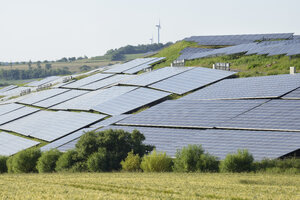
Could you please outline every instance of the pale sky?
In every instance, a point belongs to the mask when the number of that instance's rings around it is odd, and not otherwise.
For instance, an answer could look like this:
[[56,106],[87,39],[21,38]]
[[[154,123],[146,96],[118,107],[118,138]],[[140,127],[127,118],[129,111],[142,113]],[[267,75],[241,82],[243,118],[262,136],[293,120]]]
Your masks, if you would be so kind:
[[149,44],[152,36],[157,43],[157,30],[155,26],[161,19],[161,42],[176,41],[194,35],[246,34],[265,33],[283,33],[292,32],[300,35],[300,27],[299,23],[300,15],[300,0],[294,0],[0,0],[0,61],[18,61],[55,60],[60,58],[87,55],[88,57],[102,55],[108,50],[126,45]]

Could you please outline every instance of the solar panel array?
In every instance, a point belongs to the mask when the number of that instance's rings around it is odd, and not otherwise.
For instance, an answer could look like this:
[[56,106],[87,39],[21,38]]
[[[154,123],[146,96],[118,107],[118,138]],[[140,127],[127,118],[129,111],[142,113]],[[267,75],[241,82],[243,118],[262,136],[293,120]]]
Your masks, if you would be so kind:
[[106,74],[99,73],[92,75],[85,78],[83,78],[79,80],[62,86],[60,87],[67,88],[76,89],[78,88],[94,82],[107,78],[113,75],[111,74]]
[[83,86],[79,87],[80,89],[91,90],[96,90],[118,84],[122,81],[131,79],[135,77],[135,75],[124,75],[118,74],[107,78],[90,84]]
[[155,58],[155,59],[145,63],[141,65],[135,67],[128,70],[124,71],[124,73],[129,74],[135,74],[139,72],[140,71],[151,68],[153,64],[160,62],[166,58],[164,57],[158,57],[160,58]]
[[86,113],[80,112],[82,113],[68,112],[63,111],[53,112],[45,111],[41,111],[28,116],[0,126],[0,129],[15,132],[23,135],[32,137],[51,142],[52,141],[69,134],[87,126],[96,122],[106,117],[105,115]]
[[298,88],[296,89],[291,92],[287,94],[282,97],[284,99],[296,99],[300,100],[300,88]]
[[33,104],[35,106],[46,108],[48,108],[59,104],[75,98],[88,93],[88,91],[76,90],[71,90],[66,92],[65,92],[52,97],[46,99]]
[[32,82],[27,84],[26,86],[36,87],[41,86],[48,83],[60,78],[59,76],[49,76],[51,77],[47,77],[41,80]]
[[17,102],[19,103],[31,105],[39,102],[44,100],[58,95],[66,92],[70,90],[64,89],[48,89],[50,90],[45,90],[38,92],[34,93],[26,98],[23,99]]
[[60,110],[83,110],[87,111],[92,110],[93,107],[112,99],[116,97],[131,91],[137,88],[138,87],[129,87],[117,86],[113,86],[113,87],[105,89],[103,89],[91,92],[78,97],[65,102],[55,106],[51,107],[51,109]]
[[193,68],[185,67],[165,67],[150,72],[141,74],[129,80],[121,81],[120,84],[129,85],[143,86],[147,86],[149,85],[165,79],[192,69]]
[[170,127],[193,128],[213,128],[224,122],[256,107],[267,101],[265,100],[233,100],[205,101],[183,100],[170,100],[152,107],[140,113],[131,116],[115,124],[122,125],[130,125],[149,126]]
[[[139,131],[146,136],[145,144],[155,145],[157,151],[165,152],[170,156],[174,157],[178,149],[181,149],[189,144],[201,144],[204,149],[211,154],[221,159],[224,159],[228,153],[236,152],[237,149],[248,149],[253,155],[255,160],[261,160],[265,158],[277,158],[299,149],[300,135],[292,132],[281,132],[259,131],[229,130],[225,130],[209,129],[205,130],[187,129],[161,128],[129,126],[107,126],[99,130],[116,129],[120,129],[131,132],[135,129]],[[66,143],[58,148],[61,151],[66,151],[74,148],[78,140],[79,139]],[[281,145],[281,149],[277,147]]]
[[[52,149],[58,148],[63,145],[77,139],[85,133],[94,129],[92,128],[84,128],[64,137],[53,142],[46,145],[41,148],[41,151],[48,151]],[[75,145],[74,146],[75,148]]]
[[[201,51],[188,53],[188,56],[183,59],[190,60],[202,58],[223,55],[229,55],[241,53],[246,53],[246,55],[258,54],[260,55],[262,54],[271,56],[276,55],[288,55],[288,56],[300,54],[300,40],[283,40],[279,41],[274,41],[260,42],[241,44],[233,46],[216,49],[210,51],[206,51],[202,52]],[[178,60],[182,59],[179,56]],[[183,56],[186,54],[182,54]]]
[[3,132],[0,132],[0,155],[5,156],[10,156],[28,148],[35,146],[39,144],[39,142],[34,141],[17,136]]
[[130,116],[130,114],[123,114],[121,115],[116,115],[104,120],[92,125],[91,127],[96,128],[107,126],[111,125],[124,119]]
[[122,64],[118,64],[114,66],[113,66],[109,69],[104,71],[104,72],[109,73],[122,73],[128,70],[138,66],[144,64],[153,60],[157,58],[138,58],[140,59],[136,59]]
[[156,101],[161,99],[169,95],[170,95],[170,93],[154,90],[146,88],[138,88],[138,89],[130,91],[131,92],[126,93],[104,102],[93,107],[92,109],[100,112],[103,113],[111,115],[118,115],[126,113],[132,111]]
[[231,119],[219,125],[220,128],[243,129],[254,130],[269,130],[292,131],[300,131],[300,100],[272,100],[248,112]]
[[188,47],[184,49],[179,53],[181,54],[178,58],[177,60],[189,60],[192,55],[193,57],[193,55],[201,53],[211,51],[216,49],[202,48],[194,48]]
[[4,114],[8,113],[21,108],[25,106],[21,105],[18,104],[13,103],[11,104],[0,105],[0,116]]
[[228,71],[211,69],[208,68],[196,67],[192,69],[179,74],[158,82],[149,86],[149,87],[174,93],[179,94],[183,94],[191,91],[220,80],[232,75],[236,73]]
[[28,89],[30,89],[30,87],[18,87],[5,91],[1,93],[0,94],[2,96],[8,96],[12,97],[15,96],[19,96],[22,91]]
[[293,33],[276,33],[272,34],[253,34],[233,35],[224,35],[204,36],[194,36],[187,38],[183,40],[188,41],[196,42],[200,45],[236,45],[249,43],[257,41],[267,40],[278,39],[292,39],[293,37]]
[[228,79],[224,80],[202,89],[197,91],[182,98],[182,99],[191,100],[218,99],[233,99],[256,98],[276,98],[286,94],[299,87],[300,87],[300,74],[296,74],[292,75],[288,74],[280,75],[257,77],[243,78],[233,79]]
[[18,119],[26,116],[36,112],[40,110],[35,108],[29,107],[23,107],[19,109],[17,109],[15,110],[7,113],[0,116],[0,125],[6,124],[7,123]]
[[5,87],[4,87],[0,89],[0,94],[2,94],[2,93],[13,89],[19,87],[15,85],[10,85]]

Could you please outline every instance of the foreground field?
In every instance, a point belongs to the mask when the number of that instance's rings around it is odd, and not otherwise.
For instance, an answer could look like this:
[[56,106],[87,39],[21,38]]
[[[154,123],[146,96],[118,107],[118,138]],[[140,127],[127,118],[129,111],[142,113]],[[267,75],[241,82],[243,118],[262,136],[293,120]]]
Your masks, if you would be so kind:
[[236,200],[257,199],[300,199],[300,175],[278,175],[256,174],[200,174],[154,173],[81,173],[73,174],[11,174],[0,175],[0,199],[232,199]]

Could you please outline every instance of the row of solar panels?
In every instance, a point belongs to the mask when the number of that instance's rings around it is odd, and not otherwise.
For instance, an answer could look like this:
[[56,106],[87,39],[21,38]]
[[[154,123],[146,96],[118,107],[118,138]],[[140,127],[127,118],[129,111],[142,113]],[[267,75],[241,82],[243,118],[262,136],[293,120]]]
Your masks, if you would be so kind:
[[196,49],[192,51],[186,50],[188,51],[183,51],[178,60],[190,60],[202,58],[207,57],[222,55],[228,55],[242,53],[246,53],[246,55],[258,54],[259,55],[266,55],[270,56],[277,55],[288,55],[286,56],[299,55],[300,53],[300,40],[295,39],[293,40],[271,41],[267,42],[253,43],[242,44],[234,46],[211,50],[212,49],[207,49],[207,51],[203,50],[203,48],[193,48]]
[[257,41],[271,40],[276,39],[292,39],[293,37],[293,33],[278,33],[280,34],[274,33],[276,34],[254,34],[234,35],[225,35],[205,36],[191,36],[193,37],[186,38],[183,40],[189,41],[196,42],[200,45],[227,45],[231,46],[232,45],[236,45],[245,44]]
[[[299,148],[300,137],[299,133],[293,132],[265,131],[230,130],[208,129],[204,130],[190,129],[183,129],[151,127],[129,126],[107,126],[98,130],[100,131],[108,129],[120,129],[131,132],[135,129],[144,134],[146,138],[145,143],[148,144],[154,145],[158,151],[166,152],[169,156],[175,156],[177,150],[182,148],[190,144],[201,144],[206,151],[223,160],[227,154],[235,152],[238,149],[248,149],[253,155],[255,160],[261,160],[265,158],[278,158],[293,152]],[[61,151],[64,152],[71,149],[74,149],[79,137],[88,131],[93,130],[93,128],[81,130],[64,138],[43,147],[42,150],[44,151],[56,148]]]

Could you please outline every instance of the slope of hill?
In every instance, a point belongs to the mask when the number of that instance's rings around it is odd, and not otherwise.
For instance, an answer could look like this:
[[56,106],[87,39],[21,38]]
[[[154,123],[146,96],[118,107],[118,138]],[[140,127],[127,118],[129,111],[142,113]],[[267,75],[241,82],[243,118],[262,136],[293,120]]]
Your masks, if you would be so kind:
[[[236,75],[240,77],[261,76],[269,75],[284,74],[289,73],[289,66],[295,66],[297,70],[300,70],[300,56],[294,56],[290,57],[282,55],[277,56],[255,55],[251,55],[237,54],[235,55],[220,56],[214,57],[204,58],[186,61],[186,66],[199,66],[211,68],[214,63],[222,62],[226,62],[231,63],[231,69],[240,72]],[[216,46],[200,46],[194,42],[180,41],[162,50],[155,55],[161,57],[167,57],[166,61],[155,66],[155,68],[158,68],[170,65],[172,61],[176,60],[179,56],[182,50],[187,47],[216,48]]]

